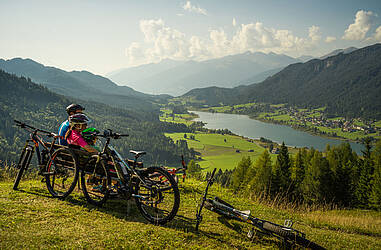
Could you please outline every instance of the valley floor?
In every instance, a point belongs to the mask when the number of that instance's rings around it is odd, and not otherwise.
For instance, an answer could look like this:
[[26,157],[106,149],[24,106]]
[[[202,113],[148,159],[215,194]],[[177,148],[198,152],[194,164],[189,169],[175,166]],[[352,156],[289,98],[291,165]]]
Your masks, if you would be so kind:
[[[12,191],[12,181],[0,181],[0,249],[12,249],[16,248],[35,249],[69,248],[106,249],[117,248],[188,249],[274,249],[282,247],[280,241],[274,238],[256,235],[252,240],[246,237],[249,227],[237,222],[222,219],[215,214],[207,210],[203,212],[204,219],[200,226],[199,234],[195,230],[195,211],[206,183],[191,179],[187,179],[186,183],[180,183],[181,203],[179,212],[175,219],[165,226],[155,226],[147,223],[138,212],[134,203],[129,203],[116,200],[110,201],[101,209],[87,204],[82,194],[77,191],[64,201],[52,198],[46,190],[45,184],[38,180],[22,181],[20,185],[20,191]],[[288,218],[295,221],[294,227],[306,233],[307,238],[329,249],[381,249],[381,213],[373,211],[345,210],[317,211],[313,212],[299,211],[293,211],[289,209],[276,209],[272,206],[250,201],[216,185],[210,189],[211,194],[216,194],[238,207],[244,209],[251,209],[253,215],[279,223]]]

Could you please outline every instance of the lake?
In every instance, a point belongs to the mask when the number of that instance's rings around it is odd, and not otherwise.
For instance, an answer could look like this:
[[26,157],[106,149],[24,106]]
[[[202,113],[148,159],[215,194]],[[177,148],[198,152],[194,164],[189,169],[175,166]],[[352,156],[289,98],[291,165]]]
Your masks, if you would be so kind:
[[[195,111],[189,111],[196,114],[200,117],[193,120],[196,121],[201,121],[207,124],[204,127],[212,129],[228,129],[238,135],[254,139],[258,139],[261,137],[268,139],[281,144],[283,142],[289,146],[314,148],[323,151],[327,144],[334,145],[342,144],[343,140],[331,139],[310,134],[302,131],[296,130],[287,126],[267,123],[252,119],[245,115],[218,113],[214,113]],[[351,147],[357,154],[361,154],[363,148],[362,144],[350,142]]]

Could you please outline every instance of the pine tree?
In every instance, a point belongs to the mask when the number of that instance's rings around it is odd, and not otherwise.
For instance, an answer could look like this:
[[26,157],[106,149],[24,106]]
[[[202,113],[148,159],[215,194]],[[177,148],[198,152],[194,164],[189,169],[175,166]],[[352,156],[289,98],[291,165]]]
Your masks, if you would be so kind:
[[232,182],[232,188],[236,191],[240,190],[241,189],[247,185],[244,182],[247,178],[246,174],[252,163],[250,157],[243,157],[234,170],[232,176],[231,180]]
[[248,190],[249,192],[258,194],[259,193],[263,193],[266,195],[268,194],[271,187],[272,167],[272,163],[271,158],[269,153],[266,148],[252,167],[255,169],[255,175],[248,183]]
[[280,148],[280,151],[277,157],[277,159],[273,169],[273,173],[272,188],[274,194],[280,192],[290,192],[290,188],[291,182],[290,173],[291,163],[288,151],[288,149],[283,142]]
[[379,140],[376,145],[375,149],[372,153],[372,157],[374,161],[374,171],[372,184],[372,188],[370,198],[370,205],[375,208],[377,209],[381,209],[381,140]]
[[369,199],[372,189],[371,185],[373,176],[374,168],[374,164],[371,155],[371,141],[369,137],[368,137],[364,139],[365,150],[361,152],[363,152],[363,159],[361,163],[359,165],[360,169],[359,170],[359,177],[355,193],[358,204],[361,207],[367,207],[369,203]]
[[291,181],[293,184],[293,188],[294,196],[299,197],[301,194],[301,182],[302,184],[304,178],[306,165],[305,160],[306,155],[307,153],[305,149],[299,149],[295,157],[294,163],[290,170],[290,175]]
[[314,151],[314,154],[307,166],[304,179],[302,185],[303,196],[305,200],[310,203],[316,203],[326,201],[330,201],[331,198],[329,185],[330,181],[330,174],[328,161],[323,157],[322,153],[318,151]]
[[330,169],[332,173],[330,186],[335,187],[332,189],[334,201],[345,206],[347,206],[351,203],[353,190],[352,185],[352,172],[355,170],[357,161],[357,154],[353,153],[349,143],[344,143],[336,147],[328,147],[326,153],[329,164]]

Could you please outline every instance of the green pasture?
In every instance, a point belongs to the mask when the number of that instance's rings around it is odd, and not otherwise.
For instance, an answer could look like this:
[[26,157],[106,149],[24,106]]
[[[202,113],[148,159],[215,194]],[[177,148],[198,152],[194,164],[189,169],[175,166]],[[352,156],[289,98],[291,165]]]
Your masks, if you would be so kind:
[[[214,168],[229,169],[235,168],[240,160],[244,157],[250,156],[250,157],[254,162],[264,150],[264,147],[259,146],[257,142],[252,142],[239,136],[215,134],[198,133],[194,134],[186,132],[187,138],[184,138],[184,133],[166,133],[165,135],[175,141],[180,140],[186,140],[189,148],[193,148],[197,151],[201,153],[201,159],[198,160],[198,164],[204,169],[209,170]],[[276,155],[272,155],[272,159],[276,160]],[[189,139],[192,134],[196,139]]]

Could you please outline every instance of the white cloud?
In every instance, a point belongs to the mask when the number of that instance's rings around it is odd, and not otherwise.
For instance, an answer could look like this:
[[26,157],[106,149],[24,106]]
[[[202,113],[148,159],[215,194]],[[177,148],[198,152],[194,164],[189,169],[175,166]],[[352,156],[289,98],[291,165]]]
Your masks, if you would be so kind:
[[130,66],[141,64],[143,60],[145,63],[156,62],[166,58],[178,60],[203,60],[250,51],[254,52],[256,51],[282,53],[288,52],[301,53],[306,53],[316,47],[317,42],[321,40],[320,28],[316,26],[311,26],[308,30],[308,34],[305,38],[296,36],[289,30],[279,30],[265,26],[264,24],[260,22],[237,25],[234,32],[230,37],[222,28],[209,30],[209,36],[204,38],[197,36],[188,37],[180,31],[167,26],[161,18],[156,20],[140,20],[140,27],[141,31],[144,35],[144,42],[140,43],[133,43],[125,50],[130,62]]
[[373,40],[376,42],[381,42],[381,26],[379,26],[376,30],[373,36]]
[[371,27],[372,16],[376,16],[375,15],[372,11],[367,11],[361,10],[356,13],[355,22],[349,25],[347,29],[346,29],[342,38],[342,39],[349,40],[363,40],[370,29]]
[[320,29],[318,26],[314,26],[314,25],[309,28],[309,36],[311,39],[313,43],[314,43],[318,42],[321,38],[321,34]]
[[188,1],[183,5],[183,9],[189,11],[189,12],[193,12],[204,15],[207,15],[207,11],[205,9],[201,8],[198,6],[196,6],[192,5],[190,1]]
[[233,18],[232,23],[232,24],[235,28],[236,24],[236,20],[237,19]]
[[337,38],[332,36],[327,36],[325,40],[325,42],[329,43],[333,42],[337,40]]

